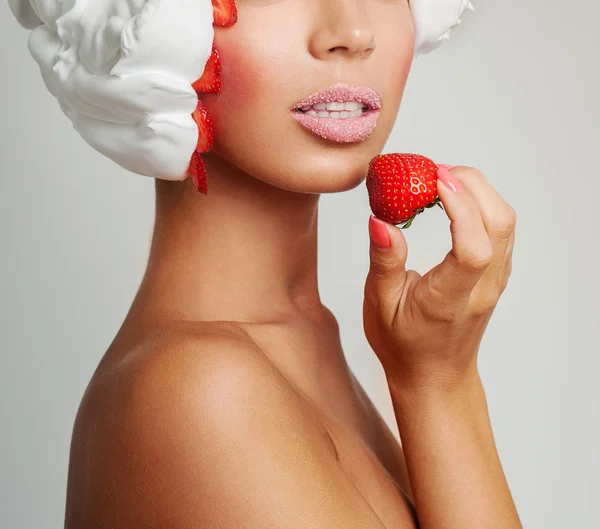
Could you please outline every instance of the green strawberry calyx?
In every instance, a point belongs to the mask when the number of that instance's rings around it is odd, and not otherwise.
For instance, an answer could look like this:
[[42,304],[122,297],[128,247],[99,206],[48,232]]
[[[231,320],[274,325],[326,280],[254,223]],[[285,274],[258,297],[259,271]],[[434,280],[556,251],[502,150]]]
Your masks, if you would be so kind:
[[394,225],[400,229],[405,229],[409,228],[416,217],[426,209],[431,208],[437,205],[443,210],[444,209],[438,196],[432,202],[425,206],[416,210],[413,215],[408,219],[399,224]]

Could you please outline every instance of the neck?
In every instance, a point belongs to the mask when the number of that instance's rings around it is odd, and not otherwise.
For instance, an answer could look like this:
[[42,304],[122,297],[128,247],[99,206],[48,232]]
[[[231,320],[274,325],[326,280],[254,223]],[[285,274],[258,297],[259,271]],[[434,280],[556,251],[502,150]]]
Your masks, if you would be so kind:
[[187,320],[203,320],[257,322],[284,320],[299,313],[320,314],[322,310],[317,281],[317,228],[319,195],[285,191],[256,179],[211,153],[203,155],[207,171],[208,195],[201,195],[194,187],[190,179],[180,182],[156,181],[156,218],[148,265],[136,302],[143,298],[144,309],[154,313],[176,315]]

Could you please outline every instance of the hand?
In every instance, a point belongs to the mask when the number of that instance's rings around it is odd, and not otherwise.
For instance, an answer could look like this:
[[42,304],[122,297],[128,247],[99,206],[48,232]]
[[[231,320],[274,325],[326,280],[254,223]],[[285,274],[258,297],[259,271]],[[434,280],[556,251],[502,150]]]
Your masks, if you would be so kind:
[[[444,388],[453,387],[477,368],[477,355],[481,339],[501,294],[505,289],[511,272],[516,218],[515,212],[476,169],[462,166],[448,170],[439,165],[441,171],[459,181],[463,188],[456,193],[437,179],[438,195],[451,222],[452,248],[443,261],[423,276],[413,270],[405,270],[408,248],[402,231],[395,226],[372,217],[370,221],[371,239],[380,240],[389,234],[390,247],[380,248],[370,242],[370,269],[364,286],[363,323],[367,340],[380,360],[387,376],[404,387],[417,388],[434,385]],[[386,231],[374,235],[379,222]]]

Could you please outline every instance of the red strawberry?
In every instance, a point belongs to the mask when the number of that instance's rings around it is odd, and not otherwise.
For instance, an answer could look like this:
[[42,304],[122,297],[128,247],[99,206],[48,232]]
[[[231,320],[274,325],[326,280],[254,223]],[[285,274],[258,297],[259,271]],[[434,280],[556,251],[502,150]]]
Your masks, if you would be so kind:
[[197,122],[199,132],[196,150],[199,152],[206,152],[210,150],[214,143],[214,129],[212,120],[206,108],[198,99],[196,110],[192,114],[193,119]]
[[196,110],[191,114],[198,127],[198,137],[196,149],[192,155],[188,171],[197,190],[203,194],[207,194],[207,185],[205,165],[199,153],[208,151],[212,148],[214,141],[214,132],[212,120],[203,104],[198,99]]
[[237,9],[234,0],[212,0],[214,19],[213,25],[215,25],[227,27],[233,25],[237,20]]
[[443,209],[437,194],[437,165],[430,159],[422,155],[401,153],[392,153],[376,156],[370,161],[366,184],[369,196],[369,202],[373,213],[376,217],[395,225],[406,223],[399,228],[404,229],[410,227],[415,217],[426,209],[437,205]]
[[192,178],[192,181],[196,189],[201,193],[207,195],[207,186],[206,171],[204,163],[199,152],[194,150],[190,163],[189,170],[188,169],[189,174]]
[[211,55],[207,62],[202,75],[192,86],[197,93],[209,93],[220,94],[221,86],[221,69],[220,58],[217,50],[213,43]]

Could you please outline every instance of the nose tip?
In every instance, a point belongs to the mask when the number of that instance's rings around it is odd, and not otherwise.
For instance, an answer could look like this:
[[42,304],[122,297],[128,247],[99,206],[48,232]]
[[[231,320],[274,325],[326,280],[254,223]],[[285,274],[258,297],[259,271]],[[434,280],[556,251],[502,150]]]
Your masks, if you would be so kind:
[[336,53],[353,56],[365,55],[373,51],[374,47],[374,37],[373,33],[366,29],[361,27],[357,27],[348,30],[348,36],[343,43],[332,47],[328,50],[331,53]]
[[375,35],[363,0],[339,0],[330,2],[319,1],[319,8],[315,13],[315,27],[317,28],[313,34],[311,45],[311,53],[317,58],[324,60],[341,57],[367,57],[375,48]]

